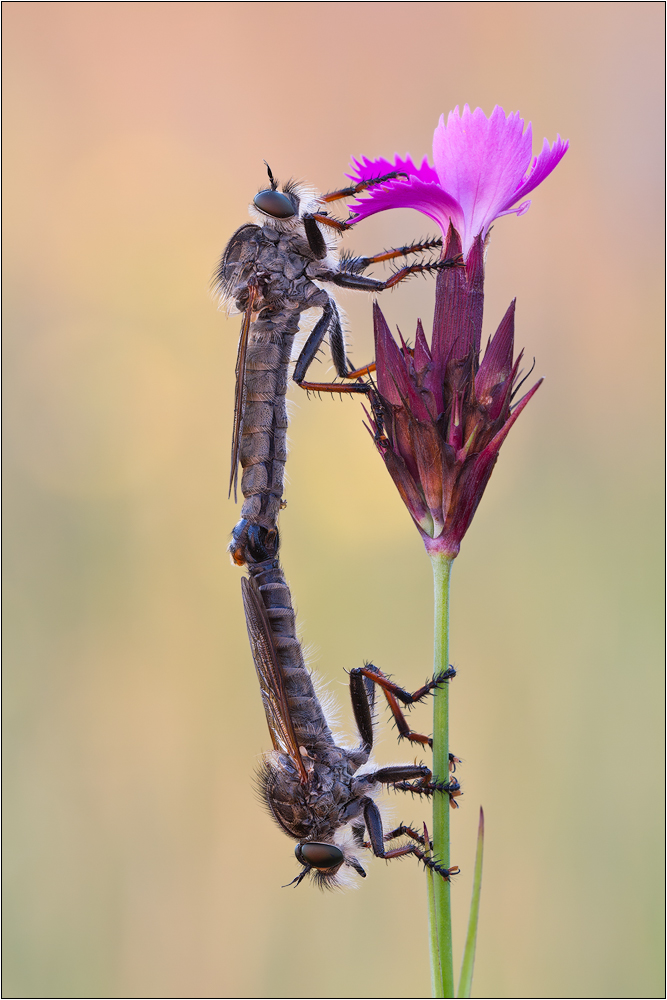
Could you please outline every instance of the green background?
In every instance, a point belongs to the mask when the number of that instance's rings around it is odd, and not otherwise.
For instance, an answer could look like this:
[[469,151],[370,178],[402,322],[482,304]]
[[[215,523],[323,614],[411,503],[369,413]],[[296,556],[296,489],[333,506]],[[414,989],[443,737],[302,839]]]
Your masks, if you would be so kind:
[[[253,770],[269,742],[243,621],[239,577],[224,551],[239,510],[226,497],[238,320],[218,312],[206,286],[215,262],[264,178],[263,158],[282,180],[293,174],[328,190],[341,184],[350,155],[429,154],[437,117],[457,104],[517,110],[533,122],[535,150],[559,131],[572,147],[524,217],[499,220],[489,248],[485,331],[489,334],[517,295],[517,343],[546,381],[510,436],[453,572],[453,749],[463,760],[464,796],[454,822],[456,950],[460,954],[470,893],[478,806],[486,808],[487,840],[475,995],[486,997],[662,997],[661,541],[662,3],[5,3],[5,304],[5,797],[5,987],[7,997],[425,997],[429,991],[424,877],[412,861],[374,864],[359,891],[333,896],[281,887],[297,873],[291,844],[268,819],[253,790]],[[310,657],[350,721],[344,671],[369,658],[408,686],[421,685],[431,668],[431,582],[429,562],[364,428],[359,402],[309,399],[294,389],[287,509],[282,516],[283,554]],[[415,212],[396,212],[361,225],[344,244],[366,254],[434,230]],[[416,280],[382,298],[388,320],[412,337],[417,316],[431,321],[433,282]],[[370,298],[342,292],[355,362],[372,357]],[[410,760],[415,752],[397,745],[385,717],[379,760]],[[422,803],[388,796],[396,822],[426,818]],[[412,716],[429,729],[428,710]]]

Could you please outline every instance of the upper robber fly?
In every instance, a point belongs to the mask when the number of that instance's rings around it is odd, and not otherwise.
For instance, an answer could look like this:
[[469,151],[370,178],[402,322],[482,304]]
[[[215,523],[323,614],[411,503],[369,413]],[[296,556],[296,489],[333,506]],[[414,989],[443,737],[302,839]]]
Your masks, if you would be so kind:
[[[278,551],[277,517],[282,503],[287,423],[285,400],[293,342],[303,311],[315,307],[323,311],[295,363],[293,378],[303,389],[341,393],[366,393],[369,387],[361,378],[375,369],[373,363],[355,371],[348,363],[339,311],[329,286],[377,292],[390,288],[415,273],[434,271],[459,264],[459,259],[430,261],[403,267],[383,282],[362,274],[369,265],[442,246],[441,239],[428,240],[370,257],[338,257],[337,239],[351,224],[331,218],[323,206],[398,176],[393,173],[321,196],[304,185],[290,181],[281,189],[267,166],[270,186],[257,193],[249,209],[255,222],[245,224],[234,233],[225,250],[214,275],[214,286],[224,302],[244,313],[236,366],[235,412],[231,459],[230,490],[236,489],[239,462],[243,470],[241,484],[244,500],[240,520],[234,530],[230,547],[233,560],[240,565],[272,558]],[[306,374],[324,339],[328,338],[336,373],[344,382],[334,383],[306,381]]]

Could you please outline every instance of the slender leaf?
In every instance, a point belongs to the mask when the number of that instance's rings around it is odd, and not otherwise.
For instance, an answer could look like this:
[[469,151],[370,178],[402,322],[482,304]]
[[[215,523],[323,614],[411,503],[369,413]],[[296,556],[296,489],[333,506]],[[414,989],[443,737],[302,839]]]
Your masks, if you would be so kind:
[[461,974],[457,997],[462,998],[471,998],[471,993],[480,903],[484,838],[484,815],[483,810],[480,806],[480,814],[475,864],[469,922],[462,964]]

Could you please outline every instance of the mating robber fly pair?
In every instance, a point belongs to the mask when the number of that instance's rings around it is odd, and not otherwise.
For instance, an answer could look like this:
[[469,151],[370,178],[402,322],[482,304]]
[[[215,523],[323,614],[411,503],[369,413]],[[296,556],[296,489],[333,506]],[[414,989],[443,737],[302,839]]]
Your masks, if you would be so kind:
[[[394,173],[322,196],[291,180],[280,189],[267,165],[270,186],[257,193],[249,210],[255,221],[237,229],[226,247],[213,280],[223,302],[243,313],[237,361],[230,487],[236,493],[238,465],[242,466],[241,489],[244,499],[240,519],[233,531],[230,552],[234,562],[249,569],[242,590],[248,633],[274,750],[265,756],[259,775],[261,792],[277,824],[296,841],[295,855],[303,867],[291,885],[311,874],[322,887],[342,883],[346,868],[366,876],[357,854],[366,849],[385,860],[410,854],[447,881],[459,868],[446,868],[432,856],[428,836],[404,825],[385,833],[375,796],[382,785],[419,795],[448,794],[453,807],[461,789],[457,781],[435,777],[424,763],[371,768],[375,690],[382,688],[400,736],[423,746],[433,741],[411,730],[402,709],[421,701],[456,674],[451,667],[412,694],[401,688],[371,664],[350,671],[350,695],[360,744],[351,750],[337,745],[317,695],[299,643],[291,594],[278,558],[278,515],[282,506],[287,424],[285,397],[293,343],[303,311],[319,307],[321,314],[296,361],[292,378],[305,390],[367,394],[374,363],[357,370],[348,363],[340,315],[330,286],[380,292],[415,274],[459,265],[459,259],[427,261],[402,267],[384,282],[362,274],[370,265],[441,247],[441,239],[428,240],[368,257],[338,256],[337,239],[352,224],[329,216],[326,205],[398,176]],[[326,338],[340,383],[307,381],[307,371]],[[385,844],[407,836],[409,844],[388,849]],[[458,760],[450,755],[450,770]]]

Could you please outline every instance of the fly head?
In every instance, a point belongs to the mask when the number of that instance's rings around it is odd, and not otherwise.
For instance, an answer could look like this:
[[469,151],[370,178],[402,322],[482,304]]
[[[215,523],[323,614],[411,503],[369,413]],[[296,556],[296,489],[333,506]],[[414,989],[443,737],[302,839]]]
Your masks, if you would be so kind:
[[270,183],[270,187],[259,191],[253,200],[254,207],[261,213],[268,218],[281,221],[291,219],[298,215],[299,207],[299,198],[286,186],[283,192],[277,191],[278,183],[272,173],[270,166],[264,161],[266,165]]
[[304,866],[299,874],[288,884],[298,886],[307,875],[311,875],[320,888],[335,888],[341,884],[339,873],[343,864],[348,865],[363,877],[367,877],[365,871],[356,858],[347,858],[340,848],[332,844],[314,842],[298,843],[295,847],[295,855],[298,861]]

